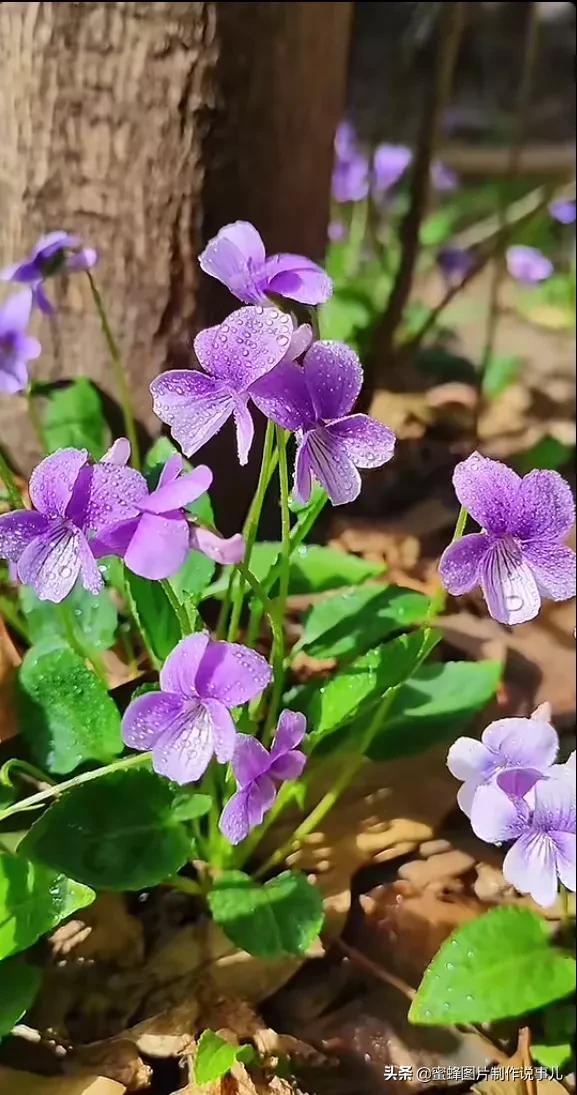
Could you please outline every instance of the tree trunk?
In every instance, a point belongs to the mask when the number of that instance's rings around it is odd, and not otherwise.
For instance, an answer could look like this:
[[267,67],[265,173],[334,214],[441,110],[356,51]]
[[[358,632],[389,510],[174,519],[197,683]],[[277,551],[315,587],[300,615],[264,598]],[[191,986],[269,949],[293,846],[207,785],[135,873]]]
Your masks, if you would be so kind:
[[[21,257],[38,235],[58,227],[73,231],[101,252],[96,275],[126,362],[137,415],[147,429],[158,430],[159,424],[152,415],[148,384],[158,372],[176,362],[190,364],[191,335],[222,310],[225,297],[216,283],[202,275],[195,258],[208,238],[226,221],[241,217],[252,220],[262,230],[270,250],[281,248],[321,258],[326,234],[332,135],[343,105],[351,9],[350,3],[4,2],[0,9],[0,266]],[[77,275],[49,286],[57,295],[57,316],[52,328],[41,317],[37,326],[44,352],[33,375],[52,380],[87,374],[110,396],[115,391],[106,351],[84,277]],[[21,398],[4,396],[0,404],[0,438],[23,469],[36,457]]]

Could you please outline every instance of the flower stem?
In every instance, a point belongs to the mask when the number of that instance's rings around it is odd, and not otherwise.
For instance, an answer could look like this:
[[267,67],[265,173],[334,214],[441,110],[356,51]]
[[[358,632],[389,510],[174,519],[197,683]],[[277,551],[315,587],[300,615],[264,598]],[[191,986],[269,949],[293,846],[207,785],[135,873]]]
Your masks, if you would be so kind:
[[[432,596],[427,615],[427,621],[430,622],[443,611],[445,606],[447,597],[446,592],[442,584],[440,583],[435,594]],[[449,546],[455,543],[461,539],[465,530],[468,518],[468,513],[465,507],[461,506],[457,519],[454,532]]]
[[165,880],[163,885],[171,887],[185,894],[189,895],[203,897],[203,891],[199,883],[185,876],[175,875]]
[[10,505],[12,509],[21,509],[25,508],[21,494],[17,486],[12,472],[0,447],[0,478],[4,484]]
[[289,588],[291,549],[290,493],[287,456],[288,432],[277,426],[276,431],[279,460],[279,473],[281,520],[281,542],[279,582],[279,594],[275,601],[274,616],[277,624],[273,637],[271,660],[273,675],[272,691],[264,731],[264,743],[271,737],[282,697],[285,674],[285,660],[284,617]]
[[[247,569],[250,565],[250,561],[256,538],[265,497],[272,473],[270,466],[273,459],[274,434],[275,426],[269,421],[266,429],[259,477],[255,493],[244,525],[243,534],[245,541],[245,552],[244,563]],[[229,642],[234,642],[238,633],[245,592],[245,580],[241,573],[240,580],[234,570],[230,578],[227,593],[224,599],[219,622],[218,633],[223,635],[229,610],[232,602],[232,608],[227,637]]]
[[122,409],[126,434],[131,446],[131,456],[133,467],[140,468],[140,459],[138,439],[127,379],[119,348],[111,329],[100,292],[90,271],[86,271],[93,299],[100,321],[104,337],[107,343]]
[[0,823],[15,814],[35,808],[69,790],[107,775],[113,772],[123,770],[150,761],[151,753],[146,753],[132,754],[127,757],[103,767],[86,772],[26,798],[0,812]]
[[362,250],[367,230],[369,206],[368,199],[364,199],[353,204],[345,261],[346,271],[347,276],[353,276],[358,273],[361,262]]
[[379,704],[360,744],[359,753],[344,765],[341,774],[333,786],[323,797],[312,811],[297,828],[288,840],[270,856],[268,860],[255,872],[255,877],[259,878],[265,875],[273,868],[282,863],[291,852],[308,836],[317,828],[339,800],[343,793],[354,779],[364,762],[365,756],[382,724],[401,685],[397,685],[388,690]]
[[191,621],[184,605],[181,604],[175,592],[170,583],[170,579],[163,579],[160,583],[178,621],[182,636],[185,637],[191,633]]

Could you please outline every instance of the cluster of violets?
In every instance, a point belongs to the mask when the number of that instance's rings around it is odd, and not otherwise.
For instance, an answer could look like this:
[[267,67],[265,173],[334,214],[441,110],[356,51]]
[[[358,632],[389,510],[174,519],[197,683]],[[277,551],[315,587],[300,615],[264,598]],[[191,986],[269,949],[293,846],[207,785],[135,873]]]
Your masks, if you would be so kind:
[[[359,358],[345,343],[314,339],[312,327],[295,319],[290,304],[312,308],[328,300],[333,287],[325,272],[309,259],[291,254],[268,255],[254,226],[239,221],[224,227],[200,255],[201,268],[226,286],[243,304],[222,323],[199,333],[194,343],[199,369],[165,372],[151,384],[154,408],[186,456],[192,456],[232,418],[236,431],[239,463],[246,464],[254,439],[253,407],[295,437],[294,497],[306,504],[316,480],[336,506],[356,499],[362,486],[358,469],[382,466],[394,455],[395,434],[370,416],[353,412],[363,379]],[[9,561],[18,580],[31,587],[42,601],[63,602],[78,580],[94,596],[104,587],[98,560],[111,555],[121,557],[129,570],[152,581],[171,578],[195,549],[221,564],[241,563],[246,549],[241,535],[225,538],[198,523],[186,508],[210,487],[213,473],[203,464],[188,472],[178,453],[167,461],[153,490],[130,464],[130,445],[121,437],[101,460],[93,463],[85,450],[66,448],[46,457],[30,476],[29,495],[32,507],[0,515],[0,556]],[[225,807],[219,825],[231,844],[238,844],[264,819],[282,782],[299,778],[304,767],[305,717],[283,710],[269,749],[253,737],[238,733],[230,711],[259,697],[271,682],[272,670],[264,657],[242,644],[215,640],[202,631],[181,640],[160,672],[160,689],[135,698],[123,717],[123,738],[130,748],[151,752],[154,770],[182,785],[201,779],[212,759],[231,766],[237,788]],[[563,542],[576,516],[570,488],[556,472],[536,471],[522,478],[506,466],[475,453],[455,468],[454,483],[459,502],[482,529],[453,542],[443,555],[439,571],[446,590],[457,596],[480,586],[492,617],[506,625],[518,624],[537,616],[542,597],[561,601],[575,595],[575,556]],[[544,904],[553,901],[558,879],[574,890],[575,806],[568,766],[555,765],[558,744],[554,729],[542,718],[504,720],[488,728],[481,742],[461,738],[448,754],[451,771],[465,782],[458,799],[480,837],[496,842],[515,840],[504,862],[509,882]],[[21,380],[4,391],[26,386],[25,364],[40,352],[39,343],[25,332],[33,303],[43,312],[52,309],[43,283],[62,271],[89,270],[97,255],[65,232],[54,232],[40,240],[29,258],[1,275],[28,287],[10,298],[0,314],[0,390],[5,376]],[[351,132],[342,129],[336,139],[343,161],[354,153]]]

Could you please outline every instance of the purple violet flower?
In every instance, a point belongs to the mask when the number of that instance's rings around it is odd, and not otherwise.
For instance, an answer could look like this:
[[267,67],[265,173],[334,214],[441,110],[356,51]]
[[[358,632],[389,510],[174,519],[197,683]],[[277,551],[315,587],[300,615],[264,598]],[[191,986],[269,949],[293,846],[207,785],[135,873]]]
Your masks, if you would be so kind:
[[146,487],[143,477],[136,471],[108,462],[89,464],[87,451],[67,448],[50,455],[39,464],[32,474],[28,490],[35,510],[19,510],[0,516],[0,556],[17,565],[18,580],[31,587],[40,599],[59,603],[69,594],[78,577],[89,592],[96,594],[103,588],[103,581],[89,543],[89,535],[100,532],[105,526],[139,514],[137,503]]
[[43,282],[48,278],[63,271],[84,271],[92,268],[97,262],[97,254],[94,249],[83,247],[79,238],[64,231],[54,231],[40,238],[28,256],[22,262],[11,265],[0,272],[0,281],[20,282],[31,286],[34,301],[40,310],[46,314],[52,314],[54,309],[44,290]]
[[347,235],[347,229],[343,222],[336,220],[331,220],[328,226],[327,234],[330,241],[333,242],[340,242],[346,239]]
[[225,806],[219,824],[221,831],[233,846],[241,843],[261,822],[274,803],[277,793],[276,783],[299,779],[306,762],[306,755],[298,749],[306,733],[306,720],[304,715],[285,710],[280,715],[274,741],[270,752],[255,738],[238,733],[232,761],[232,767],[237,783],[237,790]]
[[337,158],[333,169],[332,182],[332,196],[336,202],[341,203],[361,201],[367,197],[369,190],[369,161],[363,152],[356,151],[350,155],[342,159]]
[[0,392],[12,394],[24,390],[28,383],[27,362],[37,358],[41,352],[41,345],[38,340],[26,333],[32,306],[32,293],[27,289],[9,296],[0,307]]
[[180,455],[175,454],[164,466],[156,489],[149,493],[146,488],[137,502],[138,515],[116,524],[107,526],[91,543],[91,550],[97,559],[111,554],[123,558],[126,565],[133,573],[152,580],[162,580],[175,574],[184,563],[192,547],[220,563],[237,563],[243,559],[245,547],[242,536],[236,535],[227,540],[206,529],[195,526],[185,507],[198,498],[210,487],[213,476],[209,468],[203,465],[182,476],[183,461]]
[[477,836],[490,843],[499,844],[506,841],[515,841],[504,859],[503,870],[504,878],[521,893],[528,893],[539,905],[547,907],[553,905],[557,896],[559,879],[566,888],[575,893],[576,849],[576,809],[574,780],[545,779],[537,782],[527,798],[511,798],[495,784],[485,785],[478,790],[474,800],[471,818],[472,827]]
[[297,431],[298,444],[295,467],[294,495],[299,502],[306,503],[310,496],[314,477],[320,482],[335,505],[353,501],[360,493],[361,481],[357,468],[378,467],[392,458],[396,438],[390,429],[365,414],[350,414],[362,385],[362,369],[357,355],[345,344],[334,341],[317,341],[305,354],[302,367],[285,361],[256,384],[251,391],[252,399],[265,415],[286,429]]
[[373,159],[374,191],[377,195],[381,195],[389,191],[401,178],[412,161],[412,152],[407,146],[383,143],[376,148]]
[[291,317],[274,308],[259,307],[244,307],[232,313],[222,324],[202,331],[194,341],[195,351],[203,371],[179,370],[167,371],[151,383],[155,414],[170,427],[172,435],[187,456],[191,456],[219,431],[232,415],[235,421],[240,464],[246,464],[254,436],[254,425],[248,407],[251,385],[281,361],[291,346],[291,340],[295,334]]
[[458,795],[459,806],[467,816],[471,816],[471,811],[479,788],[496,782],[510,796],[523,797],[539,779],[552,772],[559,745],[557,733],[550,723],[534,716],[530,718],[507,718],[491,723],[482,734],[481,741],[468,737],[460,737],[450,748],[447,759],[447,765],[454,778],[464,781]]
[[456,173],[441,161],[436,159],[431,165],[431,182],[434,189],[439,192],[451,192],[457,189],[459,184],[459,179]]
[[535,248],[523,245],[516,245],[508,248],[506,252],[506,261],[509,274],[517,281],[525,285],[535,285],[549,278],[554,272],[553,264],[542,252]]
[[449,287],[458,287],[472,270],[475,264],[475,259],[470,251],[453,245],[447,245],[438,252],[436,260],[439,269]]
[[467,535],[447,548],[442,557],[439,570],[443,583],[449,593],[458,596],[480,586],[492,617],[502,623],[512,625],[528,621],[538,615],[542,597],[561,602],[575,595],[575,555],[562,541],[575,520],[575,506],[569,485],[555,471],[535,470],[522,478],[506,465],[486,458],[476,452],[455,468],[453,481],[458,499],[484,531]]
[[310,305],[318,305],[328,300],[332,293],[332,281],[320,266],[303,256],[283,253],[267,257],[263,240],[254,226],[248,222],[238,221],[223,227],[209,243],[199,257],[200,266],[204,272],[222,282],[240,300],[248,304],[267,304],[270,293]]
[[336,155],[341,159],[347,158],[354,154],[358,147],[358,138],[354,127],[352,123],[345,119],[339,123],[336,131],[334,141],[334,147]]
[[144,694],[132,702],[125,713],[122,725],[123,739],[128,746],[139,751],[151,751],[154,771],[180,784],[194,782],[201,778],[214,754],[220,763],[232,760],[237,734],[230,710],[258,696],[270,682],[271,670],[265,658],[245,646],[213,640],[205,633],[197,633],[181,640],[167,659],[160,673],[160,691]]
[[575,199],[559,199],[550,203],[549,210],[551,217],[559,223],[566,226],[575,223],[576,217],[576,203]]

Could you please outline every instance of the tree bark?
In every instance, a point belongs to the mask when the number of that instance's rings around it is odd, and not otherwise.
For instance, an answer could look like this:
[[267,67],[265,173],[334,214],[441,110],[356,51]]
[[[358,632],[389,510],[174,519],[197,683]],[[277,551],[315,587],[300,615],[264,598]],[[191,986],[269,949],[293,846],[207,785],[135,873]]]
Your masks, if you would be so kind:
[[[215,282],[201,275],[196,259],[205,242],[226,220],[249,218],[262,230],[270,250],[281,248],[321,258],[326,233],[333,132],[343,106],[351,10],[351,3],[5,2],[0,8],[0,266],[21,257],[39,234],[64,227],[98,248],[101,258],[96,274],[127,368],[139,421],[153,432],[160,427],[152,415],[148,384],[158,372],[175,363],[190,363],[191,335],[222,311],[226,297]],[[106,351],[84,277],[76,275],[49,287],[56,294],[57,316],[51,336],[45,319],[38,323],[43,352],[33,375],[52,380],[88,374],[109,396],[115,394]],[[0,403],[0,441],[9,446],[18,465],[27,469],[36,453],[21,398],[3,397]]]

